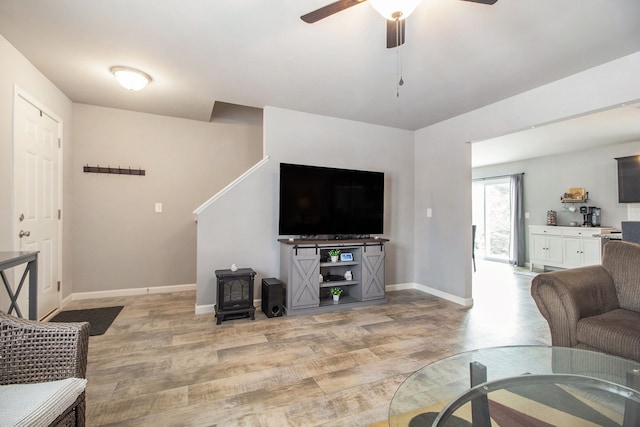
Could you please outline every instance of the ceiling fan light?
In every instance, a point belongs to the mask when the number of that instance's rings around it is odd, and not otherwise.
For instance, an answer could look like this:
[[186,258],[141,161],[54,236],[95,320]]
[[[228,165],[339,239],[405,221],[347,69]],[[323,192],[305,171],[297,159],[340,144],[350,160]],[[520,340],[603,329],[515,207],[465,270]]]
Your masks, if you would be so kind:
[[373,8],[387,20],[406,19],[416,8],[420,4],[421,0],[369,0]]
[[134,68],[117,66],[119,67],[112,67],[111,70],[117,81],[126,89],[134,91],[138,91],[144,88],[153,79],[147,74]]

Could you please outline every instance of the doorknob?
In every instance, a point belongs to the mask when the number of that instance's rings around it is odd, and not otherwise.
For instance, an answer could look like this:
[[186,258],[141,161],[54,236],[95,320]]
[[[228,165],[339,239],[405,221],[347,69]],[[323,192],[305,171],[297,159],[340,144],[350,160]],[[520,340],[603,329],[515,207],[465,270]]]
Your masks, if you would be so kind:
[[25,231],[21,230],[19,233],[19,237],[21,238],[24,237],[28,237],[30,236],[30,232],[29,231]]

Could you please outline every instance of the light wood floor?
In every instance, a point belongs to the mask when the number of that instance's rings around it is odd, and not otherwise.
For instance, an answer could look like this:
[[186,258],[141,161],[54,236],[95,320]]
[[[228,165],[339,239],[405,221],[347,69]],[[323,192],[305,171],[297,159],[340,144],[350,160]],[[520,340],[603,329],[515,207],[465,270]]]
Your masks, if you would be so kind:
[[257,312],[256,320],[243,319],[227,321],[217,326],[213,315],[194,315],[195,292],[77,301],[72,302],[65,309],[121,305],[126,306],[105,335],[90,338],[89,351],[87,401],[87,425],[166,426],[364,426],[368,425],[385,426],[389,404],[400,383],[416,370],[431,362],[463,351],[482,347],[521,344],[551,344],[548,328],[529,295],[531,277],[514,274],[508,265],[479,262],[474,278],[474,308],[468,309],[414,290],[388,293],[388,304],[319,315],[271,318]]

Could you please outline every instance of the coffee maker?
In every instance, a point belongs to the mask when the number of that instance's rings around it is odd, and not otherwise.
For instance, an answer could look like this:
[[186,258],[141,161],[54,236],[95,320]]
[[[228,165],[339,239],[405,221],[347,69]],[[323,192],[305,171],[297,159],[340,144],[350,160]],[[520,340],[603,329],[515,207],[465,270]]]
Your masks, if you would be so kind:
[[582,227],[599,227],[601,223],[601,208],[596,207],[592,206],[580,206],[580,213],[583,214],[583,222]]

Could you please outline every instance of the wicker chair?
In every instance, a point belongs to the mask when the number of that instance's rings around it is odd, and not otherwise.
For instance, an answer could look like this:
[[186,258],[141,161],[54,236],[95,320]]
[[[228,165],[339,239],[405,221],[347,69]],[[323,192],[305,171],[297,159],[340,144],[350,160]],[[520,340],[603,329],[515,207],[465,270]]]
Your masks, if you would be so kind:
[[[86,378],[86,373],[89,331],[89,323],[50,323],[34,321],[18,318],[0,312],[0,385],[43,383],[71,378]],[[69,407],[50,425],[55,426],[85,426],[85,395],[84,390],[73,404]]]

